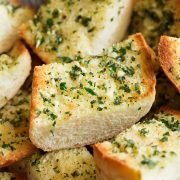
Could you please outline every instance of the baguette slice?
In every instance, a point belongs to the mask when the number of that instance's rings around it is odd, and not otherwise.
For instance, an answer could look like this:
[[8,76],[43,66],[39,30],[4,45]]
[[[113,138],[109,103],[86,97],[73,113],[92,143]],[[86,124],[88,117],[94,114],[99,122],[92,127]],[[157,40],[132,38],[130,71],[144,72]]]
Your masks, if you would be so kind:
[[0,3],[0,28],[1,26],[0,31],[0,54],[8,51],[13,45],[18,38],[19,37],[18,33],[18,29],[21,24],[26,22],[33,17],[34,12],[33,11],[33,10],[27,7],[20,6],[17,1],[17,0],[10,1],[6,0],[1,0]]
[[76,54],[87,55],[95,55],[101,53],[103,49],[108,47],[114,43],[120,41],[124,37],[128,25],[130,20],[132,9],[134,4],[134,0],[116,0],[94,1],[90,0],[68,1],[59,1],[51,0],[40,8],[38,12],[35,16],[33,20],[27,23],[20,28],[20,35],[26,42],[42,60],[46,63],[58,62],[64,57],[71,57]]
[[21,173],[21,174],[16,173],[4,172],[0,172],[0,179],[3,180],[26,180],[26,175]]
[[131,128],[120,134],[112,141],[108,141],[94,145],[94,157],[96,165],[97,176],[97,180],[121,180],[119,179],[128,180],[170,180],[168,179],[179,180],[180,178],[180,165],[179,167],[180,158],[180,111],[177,111],[165,108],[153,119],[149,119],[135,125]]
[[141,34],[136,34],[121,43],[114,45],[99,56],[83,57],[78,56],[70,63],[59,64],[55,63],[34,68],[32,100],[30,123],[30,139],[35,145],[45,151],[49,151],[86,145],[95,143],[101,140],[107,139],[112,137],[136,122],[150,110],[155,97],[155,86],[156,82],[154,73],[151,62],[151,52],[144,39]]
[[178,90],[180,94],[180,38],[169,37],[167,36],[162,36],[160,40],[159,47],[158,46],[159,57],[160,63],[166,75],[169,79],[174,85]]
[[82,147],[84,148],[74,149],[63,150],[56,152],[48,153],[42,156],[41,156],[37,154],[33,155],[29,164],[28,171],[27,175],[29,180],[50,180],[48,179],[55,180],[95,180],[95,166],[94,161],[92,155],[88,152],[86,148]]
[[7,166],[15,162],[24,158],[25,157],[29,156],[35,152],[36,152],[36,149],[32,144],[29,139],[28,134],[28,124],[30,104],[30,92],[24,90],[20,90],[15,97],[6,104],[0,111],[0,168],[3,167]]
[[24,83],[27,77],[29,76],[31,68],[31,59],[30,55],[28,51],[25,47],[21,42],[17,42],[12,50],[8,54],[4,54],[0,55],[0,108],[2,108],[8,101],[10,99],[17,93],[20,88]]

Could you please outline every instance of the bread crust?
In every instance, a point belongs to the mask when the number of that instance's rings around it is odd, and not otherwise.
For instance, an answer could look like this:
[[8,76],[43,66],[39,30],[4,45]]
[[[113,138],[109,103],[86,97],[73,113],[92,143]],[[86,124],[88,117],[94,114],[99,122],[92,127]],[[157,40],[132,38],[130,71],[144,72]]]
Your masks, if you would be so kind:
[[23,159],[24,158],[28,156],[30,156],[36,152],[37,152],[37,149],[30,141],[28,142],[25,144],[25,142],[21,150],[18,150],[8,154],[7,156],[0,156],[0,168],[2,168],[10,165],[18,161]]
[[19,33],[21,37],[25,40],[26,43],[33,51],[39,58],[47,64],[51,63],[52,61],[50,60],[55,59],[56,59],[56,56],[52,54],[44,52],[41,48],[36,48],[34,44],[35,44],[35,42],[31,37],[30,33],[28,31],[28,24],[23,24],[19,29]]
[[173,109],[169,106],[168,105],[166,106],[162,106],[160,109],[160,111],[171,114],[172,115],[178,118],[176,119],[180,121],[180,109],[179,108],[177,109]]
[[141,178],[140,172],[138,170],[132,169],[131,168],[131,167],[126,164],[126,162],[119,159],[108,154],[108,149],[99,143],[93,146],[94,152],[94,157],[96,165],[96,175],[98,180],[111,180],[113,177],[113,180],[140,180]]
[[[113,180],[121,180],[119,179],[126,180],[141,180],[142,176],[140,170],[136,169],[134,168],[136,167],[131,167],[131,165],[130,163],[126,163],[126,160],[123,160],[119,158],[115,155],[113,156],[109,150],[107,146],[102,143],[98,143],[93,146],[94,152],[94,156],[96,167],[97,180],[111,180],[113,177]],[[172,115],[177,118],[178,121],[180,121],[180,111],[178,110],[173,109],[167,106],[164,106],[160,108],[160,112],[166,113]]]
[[[179,61],[176,59],[180,58],[178,56],[178,52],[176,52],[176,48],[178,45],[176,41],[179,39],[175,38],[174,38],[166,36],[161,36],[160,42],[158,47],[158,51],[160,63],[165,73],[168,78],[173,84],[180,93],[180,80],[175,77],[178,76],[179,76],[180,79],[180,74],[175,74],[179,72],[180,72],[180,69],[179,71],[178,66],[179,66],[176,61]],[[176,71],[175,73],[171,72],[173,71],[174,68]]]

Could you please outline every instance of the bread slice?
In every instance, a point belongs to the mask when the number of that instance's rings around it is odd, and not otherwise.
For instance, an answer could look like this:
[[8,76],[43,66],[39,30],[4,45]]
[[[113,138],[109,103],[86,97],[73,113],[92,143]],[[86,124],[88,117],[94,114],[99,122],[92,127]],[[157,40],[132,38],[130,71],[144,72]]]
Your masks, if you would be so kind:
[[21,24],[26,22],[33,17],[34,12],[31,8],[22,6],[21,7],[18,3],[17,5],[17,0],[12,1],[6,0],[1,0],[0,3],[0,28],[1,26],[0,31],[0,54],[6,52],[12,47],[15,42],[19,37],[18,33],[18,29]]
[[94,143],[112,137],[136,122],[150,110],[155,97],[155,86],[156,82],[154,73],[151,62],[151,52],[144,39],[141,34],[136,34],[121,43],[114,45],[99,56],[83,57],[78,56],[73,62],[61,64],[54,63],[49,65],[45,65],[35,68],[33,80],[32,101],[30,123],[30,138],[36,146],[46,151],[56,150],[66,148],[77,147]]
[[20,90],[15,97],[6,104],[0,111],[0,168],[3,167],[7,166],[32,154],[36,152],[36,149],[32,144],[29,139],[28,134],[28,127],[30,99],[30,94],[31,93],[26,90]]
[[26,180],[26,175],[24,174],[13,173],[7,172],[0,172],[0,179],[3,180]]
[[180,160],[180,118],[180,111],[172,110],[168,108],[163,108],[159,114],[157,114],[155,118],[146,120],[142,122],[135,125],[129,129],[124,132],[120,133],[114,140],[110,141],[106,141],[102,143],[96,144],[94,147],[94,157],[96,165],[97,176],[97,180],[114,180],[118,179],[135,180],[170,180],[168,179],[179,180],[180,178],[180,168],[179,164]]
[[10,99],[16,94],[25,81],[28,76],[29,76],[31,68],[31,59],[30,55],[28,51],[25,47],[21,42],[17,42],[12,50],[8,54],[4,54],[0,55],[0,108],[4,106],[8,101]]
[[95,180],[95,166],[94,161],[92,155],[88,152],[86,148],[82,147],[84,148],[71,149],[58,151],[56,152],[48,153],[42,156],[40,156],[37,154],[33,155],[29,164],[29,169],[27,174],[29,180],[50,180],[48,179],[55,180],[87,180]]
[[137,32],[141,32],[144,36],[147,41],[147,42],[152,48],[156,50],[159,42],[160,36],[164,35],[164,34],[172,36],[180,37],[180,30],[179,32],[180,26],[180,1],[178,0],[138,0],[134,9],[134,11],[129,29],[129,33],[132,34]]
[[103,48],[106,48],[113,44],[113,43],[118,42],[124,37],[125,33],[130,20],[132,9],[134,4],[134,0],[113,0],[101,1],[81,0],[72,2],[70,1],[61,1],[51,0],[40,8],[38,12],[35,16],[33,20],[27,23],[20,28],[20,35],[26,42],[38,55],[45,63],[59,62],[65,57],[71,57],[75,55],[96,55],[102,52]]
[[159,58],[161,66],[163,69],[165,73],[169,79],[175,86],[178,90],[180,93],[180,38],[169,37],[167,36],[162,36],[160,40],[159,47],[158,46]]

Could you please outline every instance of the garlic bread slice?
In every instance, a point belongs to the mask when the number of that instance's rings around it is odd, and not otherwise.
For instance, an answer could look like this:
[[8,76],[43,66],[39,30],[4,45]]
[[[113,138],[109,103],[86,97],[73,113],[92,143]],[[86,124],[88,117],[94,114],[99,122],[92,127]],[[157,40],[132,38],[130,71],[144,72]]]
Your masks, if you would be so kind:
[[109,47],[113,43],[118,42],[124,37],[128,25],[130,20],[132,9],[134,4],[134,0],[116,0],[94,1],[90,0],[68,1],[70,0],[61,1],[51,0],[41,7],[37,14],[35,16],[33,20],[24,25],[20,29],[20,34],[26,42],[38,55],[45,63],[59,62],[63,57],[71,57],[74,55],[95,55],[101,53],[103,49]]
[[179,22],[180,16],[180,1],[178,0],[137,0],[136,3],[132,17],[131,23],[129,29],[129,33],[132,34],[139,32],[141,32],[144,36],[147,41],[147,42],[153,49],[157,49],[158,44],[159,42],[160,36],[165,35],[180,37],[180,20]]
[[33,79],[32,101],[30,123],[30,139],[36,146],[46,151],[56,150],[66,148],[77,147],[94,143],[112,137],[136,122],[150,110],[155,97],[155,86],[156,82],[154,73],[151,62],[151,52],[144,39],[141,34],[136,34],[121,43],[114,45],[105,51],[101,55],[88,57],[76,56],[70,64],[68,59],[64,59],[64,64],[59,63],[54,63],[47,65],[40,66],[35,68]]
[[32,154],[37,151],[36,150],[36,149],[32,144],[29,139],[28,134],[29,108],[30,110],[30,94],[31,93],[26,90],[19,90],[19,91],[14,98],[9,101],[1,110],[0,108],[0,168],[3,167],[7,166]]
[[20,88],[24,83],[27,77],[29,76],[31,68],[31,59],[30,55],[28,51],[25,47],[21,42],[17,42],[12,50],[7,54],[1,54],[0,57],[0,108],[4,106],[8,101],[10,99],[17,93]]
[[180,111],[172,110],[168,108],[164,108],[163,110],[152,119],[148,119],[137,124],[133,126],[129,129],[119,134],[114,140],[110,141],[106,141],[102,143],[96,144],[94,147],[94,157],[96,165],[97,180],[117,180],[121,179],[132,180],[170,180],[168,179],[179,180],[180,178],[180,165],[179,167],[180,158]]
[[28,169],[29,169],[27,173],[28,177],[29,180],[50,180],[48,179],[55,180],[95,180],[95,166],[94,161],[92,156],[87,150],[84,146],[83,148],[71,149],[64,150],[48,153],[44,155],[36,154],[31,158]]
[[25,174],[21,174],[8,172],[0,172],[0,179],[3,180],[26,180],[26,175]]
[[176,38],[167,36],[162,36],[160,40],[159,46],[158,48],[160,64],[166,75],[169,79],[174,85],[178,90],[180,94],[180,38]]
[[30,19],[32,18],[34,13],[32,9],[28,8],[29,7],[20,6],[17,0],[1,0],[0,3],[0,28],[0,54],[8,51],[12,47],[15,42],[19,37],[18,33],[18,29],[21,24],[26,22]]

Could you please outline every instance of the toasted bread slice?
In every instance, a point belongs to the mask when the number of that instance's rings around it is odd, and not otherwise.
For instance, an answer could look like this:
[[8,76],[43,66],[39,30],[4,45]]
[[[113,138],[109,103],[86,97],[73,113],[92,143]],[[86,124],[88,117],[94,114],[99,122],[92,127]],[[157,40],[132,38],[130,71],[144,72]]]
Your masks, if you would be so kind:
[[160,40],[159,47],[158,46],[159,57],[160,63],[165,73],[169,79],[174,85],[178,90],[180,93],[180,38],[169,37],[167,36],[162,36]]
[[26,175],[24,174],[13,173],[7,172],[0,172],[0,179],[3,180],[26,180]]
[[34,12],[33,11],[33,10],[27,7],[19,6],[21,5],[17,4],[16,0],[12,1],[6,0],[1,0],[0,3],[0,28],[0,54],[8,51],[13,45],[18,38],[19,37],[18,33],[18,29],[21,24],[26,22],[33,17]]
[[94,145],[94,157],[96,165],[97,176],[97,180],[117,180],[121,179],[132,180],[150,180],[154,179],[159,180],[167,180],[171,179],[176,180],[180,179],[180,165],[179,167],[180,158],[180,111],[177,111],[166,108],[164,108],[155,118],[144,121],[135,125],[131,128],[119,134],[114,140],[101,143]]
[[48,179],[55,180],[95,180],[95,166],[94,161],[92,155],[88,152],[86,148],[76,148],[78,149],[73,149],[63,150],[56,152],[48,153],[42,156],[40,156],[37,154],[33,155],[33,156],[29,164],[29,172],[27,173],[28,177],[29,180],[50,180]]
[[33,84],[32,101],[30,123],[30,138],[36,146],[46,151],[49,151],[73,147],[77,147],[94,143],[104,139],[110,138],[126,128],[132,125],[136,122],[149,111],[154,100],[155,96],[155,86],[156,82],[154,73],[151,62],[151,52],[144,39],[141,34],[137,34],[130,37],[123,42],[115,45],[105,51],[102,55],[87,57],[77,57],[73,62],[69,63],[59,64],[55,63],[38,67],[35,68],[33,80]]
[[101,53],[103,49],[109,47],[113,43],[118,42],[124,37],[128,25],[130,20],[132,9],[134,4],[134,0],[111,0],[101,1],[81,0],[72,2],[66,1],[57,1],[53,0],[48,2],[40,8],[39,12],[35,15],[34,19],[20,28],[20,34],[29,45],[38,55],[45,63],[59,62],[64,57],[71,57],[75,55],[95,55]]
[[24,158],[25,157],[30,155],[37,151],[36,150],[36,149],[32,144],[29,139],[28,134],[28,126],[30,99],[30,93],[24,90],[20,90],[15,97],[6,104],[0,111],[0,167],[4,167]]
[[8,101],[10,99],[16,94],[25,81],[28,76],[29,76],[31,68],[31,59],[30,55],[28,51],[21,42],[17,42],[13,49],[11,50],[9,54],[4,54],[0,55],[0,108],[4,106]]
[[179,22],[180,16],[180,0],[138,0],[136,4],[129,29],[130,34],[131,33],[142,32],[142,33],[147,41],[148,44],[155,49],[157,48],[160,37],[161,36],[165,34],[167,35],[180,37],[180,30],[179,32],[180,26],[180,20]]

